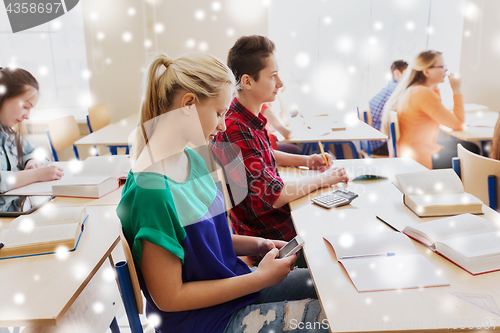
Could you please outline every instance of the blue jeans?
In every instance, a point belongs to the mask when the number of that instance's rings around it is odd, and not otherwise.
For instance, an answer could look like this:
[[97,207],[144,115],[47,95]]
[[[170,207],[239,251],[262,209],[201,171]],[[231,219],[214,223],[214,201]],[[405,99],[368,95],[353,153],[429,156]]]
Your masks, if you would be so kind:
[[298,269],[296,268],[279,284],[261,290],[260,297],[256,303],[247,306],[232,315],[224,333],[247,333],[270,332],[274,333],[291,331],[292,332],[310,333],[315,332],[328,333],[328,323],[320,306],[308,269]]

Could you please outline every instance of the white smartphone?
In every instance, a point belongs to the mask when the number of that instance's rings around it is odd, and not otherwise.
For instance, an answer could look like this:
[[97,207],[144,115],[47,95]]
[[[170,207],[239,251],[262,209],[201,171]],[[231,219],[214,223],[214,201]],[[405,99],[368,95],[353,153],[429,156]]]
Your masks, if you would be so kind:
[[304,243],[304,242],[298,234],[297,236],[280,249],[279,252],[278,258],[284,258],[295,254],[303,247]]

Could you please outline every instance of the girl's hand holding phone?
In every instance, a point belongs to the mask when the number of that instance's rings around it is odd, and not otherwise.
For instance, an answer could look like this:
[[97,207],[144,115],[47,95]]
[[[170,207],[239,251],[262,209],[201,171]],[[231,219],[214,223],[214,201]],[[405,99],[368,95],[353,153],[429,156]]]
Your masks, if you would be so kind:
[[272,250],[267,253],[259,264],[256,270],[251,274],[255,274],[261,282],[262,288],[268,287],[282,282],[293,268],[296,260],[297,260],[297,255],[289,256],[285,258],[275,260],[279,254],[279,250],[277,248],[273,248]]
[[270,251],[275,248],[280,249],[287,244],[287,242],[279,240],[273,240],[261,238],[260,240],[259,238],[258,249],[258,256],[262,257],[264,256]]

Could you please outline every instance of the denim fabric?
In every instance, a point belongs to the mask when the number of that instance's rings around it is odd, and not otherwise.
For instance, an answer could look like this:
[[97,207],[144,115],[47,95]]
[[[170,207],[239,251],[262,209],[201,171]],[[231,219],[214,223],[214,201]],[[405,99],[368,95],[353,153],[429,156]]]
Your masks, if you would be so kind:
[[277,285],[263,289],[257,302],[246,307],[236,312],[232,315],[224,333],[247,333],[270,332],[274,333],[283,332],[286,325],[287,327],[287,332],[293,332],[310,333],[315,332],[328,333],[328,323],[321,314],[321,306],[318,300],[313,283],[308,270],[295,268],[284,281]]
[[[14,171],[20,171],[18,164],[17,154],[17,147],[15,143],[15,137],[13,134],[9,134],[4,127],[0,125],[0,193],[2,193],[12,189],[14,183],[9,179],[14,176]],[[34,151],[36,147],[32,146],[27,140],[23,140],[23,155],[21,162],[23,169],[28,160],[34,158]]]

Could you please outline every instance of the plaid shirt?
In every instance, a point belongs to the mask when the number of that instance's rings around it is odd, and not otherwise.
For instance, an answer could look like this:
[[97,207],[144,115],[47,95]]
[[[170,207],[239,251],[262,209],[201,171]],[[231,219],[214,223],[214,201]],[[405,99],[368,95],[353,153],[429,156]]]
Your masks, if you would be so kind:
[[[272,239],[291,240],[296,234],[291,219],[289,204],[274,209],[272,206],[280,195],[284,184],[278,173],[273,152],[265,126],[268,120],[260,113],[256,116],[242,105],[235,97],[225,119],[227,130],[217,135],[213,149],[215,156],[224,167],[227,178],[231,178],[231,182],[241,184],[241,175],[235,170],[239,169],[230,161],[234,161],[234,150],[222,150],[215,147],[227,146],[229,142],[240,150],[244,162],[248,192],[241,202],[236,204],[231,210],[231,222],[236,233],[241,235],[258,236]],[[235,197],[234,193],[230,194]]]
[[[372,122],[372,127],[378,130],[382,129],[381,128],[382,112],[385,104],[397,86],[397,83],[393,78],[382,90],[369,101],[369,105],[371,110]],[[384,141],[369,141],[370,151],[377,149],[385,143]]]

